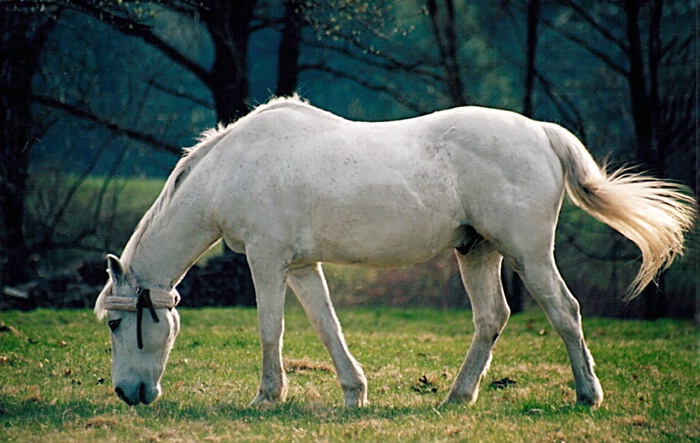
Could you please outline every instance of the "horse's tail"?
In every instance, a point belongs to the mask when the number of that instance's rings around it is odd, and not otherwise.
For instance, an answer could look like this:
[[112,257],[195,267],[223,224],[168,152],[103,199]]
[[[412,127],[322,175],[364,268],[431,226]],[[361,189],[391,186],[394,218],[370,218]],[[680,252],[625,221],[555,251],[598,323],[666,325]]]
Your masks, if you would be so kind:
[[666,269],[677,255],[683,255],[684,235],[692,229],[697,216],[697,206],[687,187],[632,173],[626,167],[609,174],[604,167],[599,167],[581,142],[567,130],[555,124],[544,123],[543,127],[549,139],[551,146],[564,168],[566,188],[571,201],[600,221],[610,226],[635,243],[642,252],[643,263],[627,294],[627,300],[637,297],[647,285],[652,282],[657,273]]

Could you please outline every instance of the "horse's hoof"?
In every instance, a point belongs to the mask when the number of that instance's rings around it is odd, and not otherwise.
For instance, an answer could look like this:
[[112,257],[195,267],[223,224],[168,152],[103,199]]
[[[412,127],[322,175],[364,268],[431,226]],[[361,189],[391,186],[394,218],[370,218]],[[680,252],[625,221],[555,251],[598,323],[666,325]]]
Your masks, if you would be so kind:
[[286,392],[272,394],[259,391],[257,395],[249,405],[251,407],[270,406],[284,401],[286,397]]
[[592,408],[596,408],[600,406],[603,400],[603,391],[599,381],[597,378],[594,378],[593,382],[588,386],[582,389],[577,389],[576,403],[580,405],[587,406]]
[[472,394],[458,394],[454,392],[450,392],[445,400],[441,403],[441,407],[454,404],[472,404],[476,402],[478,395],[478,391]]
[[367,400],[367,385],[362,385],[352,388],[343,388],[343,395],[345,398],[345,408],[361,408],[369,405],[369,402]]
[[599,407],[602,403],[603,397],[602,393],[595,393],[592,395],[587,395],[585,396],[581,395],[577,395],[576,404],[589,407],[594,409]]
[[365,407],[369,405],[367,398],[367,390],[366,386],[361,386],[357,388],[348,389],[344,390],[345,403],[345,407],[348,408]]

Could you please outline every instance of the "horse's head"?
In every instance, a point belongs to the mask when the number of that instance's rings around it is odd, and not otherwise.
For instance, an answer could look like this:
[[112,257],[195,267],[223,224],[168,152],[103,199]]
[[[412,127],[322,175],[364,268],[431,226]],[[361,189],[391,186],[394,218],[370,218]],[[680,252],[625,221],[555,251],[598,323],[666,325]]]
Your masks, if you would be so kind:
[[113,386],[118,397],[130,405],[149,404],[156,400],[161,394],[160,382],[167,360],[180,328],[180,319],[175,307],[179,300],[179,294],[174,289],[169,291],[157,288],[146,288],[139,285],[135,277],[125,270],[120,260],[112,255],[108,255],[108,269],[110,280],[98,299],[95,310],[100,319],[106,316],[111,330],[112,372]]

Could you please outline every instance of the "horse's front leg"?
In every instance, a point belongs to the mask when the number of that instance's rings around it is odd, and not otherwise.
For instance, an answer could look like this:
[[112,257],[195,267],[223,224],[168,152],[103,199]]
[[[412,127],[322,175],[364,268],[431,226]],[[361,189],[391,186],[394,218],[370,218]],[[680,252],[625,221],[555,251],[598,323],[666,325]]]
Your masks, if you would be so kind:
[[288,390],[288,383],[284,369],[282,355],[284,324],[284,308],[286,281],[286,263],[282,263],[279,257],[274,254],[266,254],[255,251],[246,251],[256,293],[260,339],[262,348],[262,375],[259,390],[251,405],[267,402],[285,401]]
[[328,288],[320,264],[290,271],[287,282],[293,290],[303,307],[312,325],[331,356],[344,394],[346,407],[358,407],[367,405],[367,382],[363,370],[350,353],[344,340],[340,325],[330,299]]

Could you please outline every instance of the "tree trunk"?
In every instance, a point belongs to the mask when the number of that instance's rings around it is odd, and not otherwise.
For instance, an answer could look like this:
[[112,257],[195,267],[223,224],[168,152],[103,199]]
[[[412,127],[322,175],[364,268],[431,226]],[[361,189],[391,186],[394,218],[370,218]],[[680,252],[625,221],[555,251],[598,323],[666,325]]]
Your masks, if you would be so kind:
[[55,24],[54,20],[45,21],[41,16],[19,13],[12,14],[0,9],[0,26],[4,31],[0,37],[0,293],[4,285],[14,285],[25,281],[31,277],[30,252],[25,240],[23,227],[25,208],[26,183],[28,175],[29,154],[35,129],[32,111],[31,92],[32,80],[37,69],[42,50]]
[[525,90],[523,104],[523,114],[528,117],[533,118],[534,112],[532,99],[534,91],[534,87],[536,74],[536,58],[538,39],[538,28],[539,20],[540,0],[529,0],[527,14],[527,53],[525,86]]
[[218,120],[225,124],[243,116],[249,111],[248,102],[249,85],[248,80],[248,44],[251,32],[250,27],[256,2],[250,1],[231,2],[227,0],[213,1],[206,23],[211,34],[215,50],[215,59],[210,74],[208,84],[213,96]]
[[636,0],[624,0],[627,23],[627,27],[629,70],[628,79],[637,147],[637,159],[649,168],[658,173],[658,159],[653,139],[654,129],[651,105],[647,88],[641,41],[641,33],[639,23],[640,2]]
[[[664,175],[664,170],[658,145],[657,134],[659,120],[658,79],[658,73],[660,58],[660,15],[662,11],[662,0],[658,0],[652,5],[649,38],[649,68],[645,71],[640,24],[640,2],[636,0],[625,0],[624,4],[627,22],[627,29],[629,69],[628,79],[637,146],[637,160],[649,171],[656,175]],[[644,304],[644,319],[656,319],[666,315],[666,297],[662,286],[652,285],[646,287],[641,294]]]
[[470,100],[467,94],[461,78],[461,71],[458,59],[457,47],[458,47],[456,28],[455,8],[453,0],[445,0],[445,18],[443,23],[440,19],[441,14],[436,0],[428,0],[428,11],[430,18],[434,36],[438,45],[442,65],[445,71],[447,90],[452,106],[461,106],[469,104]]
[[662,112],[661,105],[659,79],[659,71],[661,63],[662,53],[661,21],[663,13],[663,0],[652,0],[650,10],[651,17],[649,26],[648,57],[648,70],[649,84],[648,97],[651,126],[651,138],[654,148],[653,152],[655,164],[653,165],[660,175],[666,175],[665,160],[666,154],[662,145],[659,139],[659,132],[661,129]]
[[290,96],[295,92],[297,87],[299,70],[298,65],[300,55],[301,39],[301,32],[303,21],[299,8],[301,7],[296,0],[284,0],[285,14],[283,20],[282,34],[278,56],[278,72],[276,94],[278,96]]

